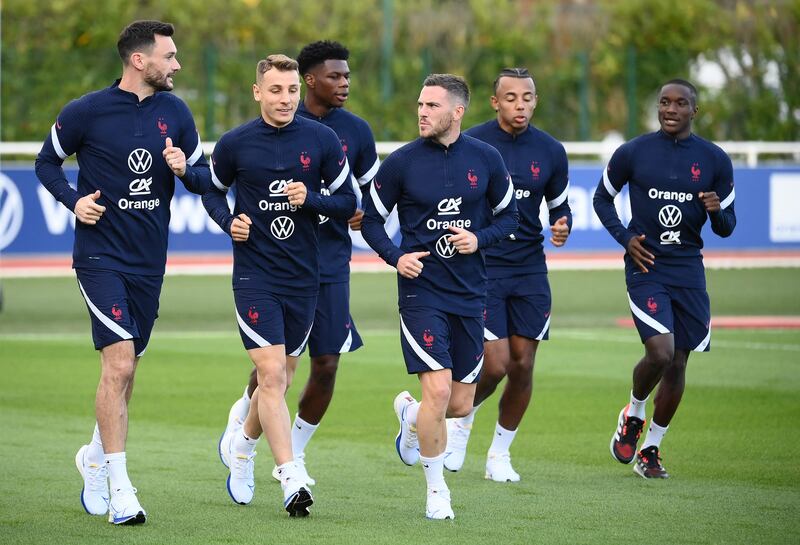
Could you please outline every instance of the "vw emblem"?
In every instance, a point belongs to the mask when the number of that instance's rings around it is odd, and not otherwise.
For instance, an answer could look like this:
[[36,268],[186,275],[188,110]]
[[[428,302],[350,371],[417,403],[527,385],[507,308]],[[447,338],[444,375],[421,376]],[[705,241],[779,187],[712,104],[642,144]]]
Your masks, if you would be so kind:
[[450,243],[451,234],[445,234],[438,239],[436,243],[436,250],[439,255],[444,258],[448,259],[454,256],[457,252],[457,251],[454,245]]
[[152,156],[148,150],[141,148],[137,148],[131,152],[128,158],[128,166],[134,173],[141,174],[146,173],[152,165]]
[[294,231],[294,223],[292,219],[286,216],[278,216],[270,223],[270,231],[274,237],[280,240],[286,239],[292,235]]
[[679,208],[674,205],[666,205],[659,211],[658,218],[662,226],[669,229],[678,226],[682,219],[682,214]]
[[24,208],[21,196],[16,186],[12,180],[4,174],[0,173],[0,250],[4,249],[16,239],[22,225]]

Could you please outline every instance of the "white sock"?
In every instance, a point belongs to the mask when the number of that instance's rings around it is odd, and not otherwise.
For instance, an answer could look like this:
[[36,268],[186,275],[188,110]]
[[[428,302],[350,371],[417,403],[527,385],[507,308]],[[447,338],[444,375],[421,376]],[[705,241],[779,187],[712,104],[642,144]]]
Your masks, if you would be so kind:
[[129,489],[133,488],[132,484],[127,474],[126,457],[126,452],[118,452],[105,455],[105,462],[108,472],[110,489],[112,493],[121,490]]
[[245,388],[244,390],[243,397],[248,405],[249,408],[249,403],[251,399],[251,397],[249,393],[249,383]]
[[242,429],[242,430],[234,435],[232,450],[236,453],[248,456],[254,452],[259,438],[254,439],[247,436]]
[[86,454],[87,461],[91,464],[101,465],[105,463],[105,457],[98,426],[99,425],[95,424],[94,430],[91,442],[89,444]]
[[668,426],[664,427],[660,426],[651,420],[645,441],[641,449],[642,451],[648,447],[653,446],[660,448],[660,444],[668,429]]
[[420,405],[420,401],[414,401],[408,405],[406,412],[406,419],[411,425],[416,426],[417,421],[417,417]]
[[293,455],[296,458],[300,457],[304,454],[304,450],[306,446],[319,426],[319,424],[315,425],[309,423],[304,420],[297,413],[291,430],[291,435]]
[[457,422],[463,427],[468,427],[472,425],[474,421],[475,416],[477,412],[480,407],[480,404],[473,407],[469,414],[461,418],[457,419]]
[[631,391],[630,398],[630,408],[627,416],[632,416],[640,419],[644,421],[646,414],[645,412],[647,400],[649,396],[643,400],[639,400],[634,396],[633,391]]
[[514,438],[517,430],[508,430],[503,427],[497,422],[495,432],[492,443],[489,449],[490,453],[504,454],[509,452],[509,449]]
[[428,457],[420,456],[420,460],[423,468],[428,488],[438,490],[447,489],[443,472],[444,468],[443,464],[444,456],[444,451],[438,455],[433,457]]

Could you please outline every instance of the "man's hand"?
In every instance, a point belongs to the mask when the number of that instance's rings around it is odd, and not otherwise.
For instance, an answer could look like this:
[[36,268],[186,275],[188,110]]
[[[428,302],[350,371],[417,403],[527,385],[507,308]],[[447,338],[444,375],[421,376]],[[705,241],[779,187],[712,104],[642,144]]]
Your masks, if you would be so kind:
[[453,226],[449,226],[449,230],[456,234],[449,236],[449,241],[456,249],[460,254],[471,254],[477,251],[478,247],[477,237],[471,232],[465,229]]
[[103,214],[107,207],[97,204],[96,200],[100,199],[101,193],[98,189],[93,194],[87,195],[79,199],[75,205],[74,212],[78,220],[82,223],[89,225],[95,225]]
[[416,278],[421,274],[424,264],[419,260],[430,255],[430,252],[425,251],[423,252],[415,252],[404,254],[399,259],[396,268],[399,274],[405,278],[412,279]]
[[176,176],[183,177],[186,172],[186,157],[182,149],[174,146],[171,138],[167,137],[165,140],[165,148],[162,153],[163,156],[167,164]]
[[638,236],[631,238],[627,246],[627,251],[638,268],[644,273],[648,273],[649,271],[646,265],[654,265],[654,255],[645,249],[642,243],[646,236],[643,234]]
[[551,227],[551,236],[550,240],[553,245],[557,247],[561,247],[565,244],[570,233],[568,224],[568,220],[566,216],[563,216],[556,221]]
[[719,212],[721,209],[720,200],[716,192],[699,192],[698,196],[702,201],[705,207],[708,212]]
[[352,230],[357,231],[361,229],[361,225],[364,214],[363,210],[357,209],[354,215],[348,221],[349,226]]
[[299,207],[303,205],[305,201],[307,193],[307,187],[301,182],[293,182],[288,184],[284,190],[288,197],[288,201],[290,205],[298,206]]
[[250,229],[252,222],[246,214],[242,213],[233,219],[230,230],[233,241],[238,242],[248,241]]

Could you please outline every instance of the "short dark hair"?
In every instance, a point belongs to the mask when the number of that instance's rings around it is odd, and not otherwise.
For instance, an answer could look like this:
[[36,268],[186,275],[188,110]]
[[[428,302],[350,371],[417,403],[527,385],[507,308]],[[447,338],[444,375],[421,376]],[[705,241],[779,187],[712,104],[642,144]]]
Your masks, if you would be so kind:
[[495,80],[493,85],[494,93],[497,93],[498,86],[501,78],[506,77],[511,77],[521,79],[532,79],[535,88],[535,81],[533,77],[526,68],[514,67],[516,68],[503,68]]
[[135,52],[150,49],[155,45],[155,34],[168,37],[174,35],[174,27],[172,24],[154,20],[141,20],[139,21],[134,21],[124,28],[119,37],[117,44],[118,52],[124,64],[127,64],[131,54]]
[[690,91],[690,98],[692,106],[696,106],[697,102],[698,91],[694,85],[690,82],[684,79],[676,78],[668,81],[664,83],[661,87],[661,89],[668,85],[675,84],[680,85],[686,88]]
[[468,107],[470,99],[470,91],[467,83],[462,77],[451,74],[430,74],[425,79],[423,83],[423,87],[434,86],[438,86],[444,88],[452,98],[463,105],[465,109]]
[[272,54],[261,60],[257,63],[257,76],[256,81],[260,82],[265,73],[272,68],[274,68],[279,71],[294,71],[298,70],[298,63],[293,59],[283,54]]
[[349,50],[339,42],[327,40],[323,40],[308,44],[302,49],[297,57],[300,75],[304,76],[313,68],[327,60],[341,60],[348,61],[350,53]]

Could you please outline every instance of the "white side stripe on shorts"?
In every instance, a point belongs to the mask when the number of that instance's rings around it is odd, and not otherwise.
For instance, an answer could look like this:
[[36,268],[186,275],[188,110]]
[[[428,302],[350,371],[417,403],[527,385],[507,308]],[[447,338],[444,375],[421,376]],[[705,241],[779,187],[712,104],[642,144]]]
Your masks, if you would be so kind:
[[401,329],[406,340],[418,357],[433,370],[439,370],[444,369],[442,365],[435,361],[435,359],[424,351],[418,344],[409,331],[403,321],[401,316],[400,319]]
[[467,384],[470,384],[474,382],[478,376],[482,368],[484,361],[484,354],[482,354],[480,359],[476,367],[468,374],[462,379],[459,382]]
[[551,319],[551,316],[548,316],[547,320],[542,330],[535,340],[540,341],[542,340],[544,336],[547,332],[549,328]]
[[298,348],[288,355],[291,356],[296,357],[300,355],[305,347],[310,335],[310,333],[313,327],[313,321],[304,339]]
[[699,345],[692,350],[698,352],[703,352],[706,348],[710,342],[711,336],[711,329],[709,325],[709,329],[707,334],[705,338],[701,341]]
[[102,323],[123,340],[129,340],[133,338],[131,334],[117,324],[101,312],[90,299],[84,289],[80,281],[78,281],[79,287],[89,309],[98,319]]
[[352,344],[353,339],[352,330],[350,330],[349,329],[347,338],[343,344],[339,351],[340,354],[348,352]]
[[241,329],[245,334],[249,338],[254,342],[260,347],[265,347],[272,345],[268,342],[251,328],[249,327],[239,314],[238,309],[235,312],[238,324]]
[[651,317],[647,315],[644,311],[637,307],[631,299],[628,293],[628,299],[631,310],[636,317],[650,327],[662,334],[666,334],[670,333],[669,329]]
[[484,328],[484,340],[489,341],[498,340],[498,339],[497,335],[496,335],[486,328]]

